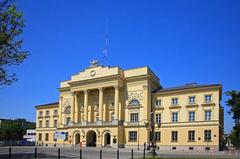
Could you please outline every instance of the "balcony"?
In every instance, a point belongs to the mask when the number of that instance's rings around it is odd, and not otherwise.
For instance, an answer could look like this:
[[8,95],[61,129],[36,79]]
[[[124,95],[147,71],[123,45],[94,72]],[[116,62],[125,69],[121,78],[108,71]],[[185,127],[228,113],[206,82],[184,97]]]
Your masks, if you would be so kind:
[[67,125],[65,124],[64,126],[65,128],[70,127],[81,127],[96,126],[114,126],[123,125],[123,122],[121,121],[116,122],[114,121],[115,122],[109,121],[105,121],[101,122],[103,121],[100,121],[96,122],[83,122],[75,123],[71,123]]

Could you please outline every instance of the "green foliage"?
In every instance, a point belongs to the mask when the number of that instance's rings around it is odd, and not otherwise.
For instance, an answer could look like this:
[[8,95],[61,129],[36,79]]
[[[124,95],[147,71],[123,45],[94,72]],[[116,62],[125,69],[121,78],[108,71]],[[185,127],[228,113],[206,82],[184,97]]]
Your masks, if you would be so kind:
[[25,134],[27,129],[35,129],[35,123],[26,121],[25,119],[17,119],[15,120],[2,120],[1,124],[0,133],[0,141],[18,140],[22,140],[23,139],[23,135]]
[[23,51],[22,49],[23,41],[20,37],[23,31],[24,26],[23,15],[21,12],[17,11],[16,6],[16,5],[13,0],[0,0],[0,85],[9,85],[16,81],[17,79],[16,74],[12,73],[12,74],[8,72],[8,67],[12,65],[18,65],[22,63],[26,58],[28,55],[27,51]]
[[231,134],[230,133],[230,138],[232,143],[235,147],[240,148],[240,92],[235,90],[234,90],[226,92],[227,97],[228,96],[230,96],[230,99],[227,100],[226,103],[231,108],[229,112],[230,115],[231,113],[233,120],[234,118],[235,125]]

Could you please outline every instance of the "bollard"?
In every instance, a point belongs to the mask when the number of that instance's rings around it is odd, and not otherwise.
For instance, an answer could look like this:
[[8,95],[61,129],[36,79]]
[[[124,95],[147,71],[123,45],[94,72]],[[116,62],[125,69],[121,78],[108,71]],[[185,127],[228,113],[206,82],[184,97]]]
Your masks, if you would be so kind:
[[117,151],[117,159],[119,159],[119,148]]
[[143,158],[145,158],[145,147],[143,153]]
[[58,159],[60,159],[60,148],[58,148]]
[[133,148],[131,151],[131,159],[133,159]]
[[80,149],[80,159],[82,159],[82,149]]
[[100,148],[100,159],[102,159],[102,150]]
[[11,147],[9,147],[9,158],[11,158]]
[[36,158],[37,156],[37,147],[35,147],[34,157]]

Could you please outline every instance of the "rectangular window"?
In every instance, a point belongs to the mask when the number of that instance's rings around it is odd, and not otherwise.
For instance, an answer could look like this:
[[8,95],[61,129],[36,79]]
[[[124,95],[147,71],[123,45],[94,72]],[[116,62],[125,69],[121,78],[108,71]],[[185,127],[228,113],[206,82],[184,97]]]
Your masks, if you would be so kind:
[[210,95],[205,95],[205,102],[211,102],[212,100],[212,96]]
[[156,123],[161,123],[161,114],[156,114]]
[[70,125],[71,119],[72,118],[68,117],[66,119],[66,125]]
[[39,127],[42,128],[42,121],[39,121]]
[[191,112],[189,112],[189,120],[190,122],[194,122],[195,120],[195,112],[193,111]]
[[206,112],[205,110],[205,120],[207,121],[211,120],[211,110],[207,110]]
[[190,96],[189,98],[189,102],[190,104],[194,104],[195,102],[195,96]]
[[43,112],[41,111],[39,111],[39,116],[42,116],[43,114]]
[[188,131],[188,141],[195,141],[195,131]]
[[58,124],[56,119],[55,121],[54,119],[54,127],[57,127],[57,123]]
[[172,141],[175,142],[178,140],[178,132],[176,131],[172,131]]
[[47,132],[45,135],[45,141],[49,141],[49,134]]
[[56,110],[58,109],[54,110],[54,115],[58,115],[58,110]]
[[173,112],[172,115],[172,122],[178,122],[178,113],[177,112]]
[[42,134],[40,132],[38,135],[38,141],[42,141]]
[[161,142],[161,132],[155,132],[155,141],[159,142],[160,140]]
[[204,133],[204,141],[208,141],[206,142],[211,141],[211,130],[205,130]]
[[46,120],[46,127],[49,127],[49,120]]
[[45,114],[46,112],[46,116],[49,116],[49,110],[46,110]]
[[158,107],[161,106],[161,100],[156,100],[155,105],[156,106]]
[[129,141],[137,141],[137,131],[129,131]]
[[131,113],[130,116],[130,122],[138,122],[138,113]]
[[178,98],[172,98],[172,105],[178,105]]

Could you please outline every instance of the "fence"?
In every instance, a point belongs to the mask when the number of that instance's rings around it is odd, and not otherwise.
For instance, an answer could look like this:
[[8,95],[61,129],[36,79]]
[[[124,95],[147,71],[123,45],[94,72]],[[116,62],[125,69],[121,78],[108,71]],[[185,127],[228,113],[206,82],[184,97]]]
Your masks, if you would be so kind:
[[[26,153],[18,154],[20,153],[15,153],[13,152],[14,148],[16,150],[21,148],[8,147],[8,154],[5,153],[5,156],[1,156],[0,154],[0,158],[10,158],[8,159],[15,158],[27,158],[25,157],[32,158],[58,158],[56,159],[66,158],[83,159],[87,157],[83,157],[84,153],[90,153],[86,151],[83,150],[85,149],[78,149],[78,153],[77,154],[75,150],[74,153],[74,157],[71,157],[64,155],[63,156],[61,151],[64,150],[66,153],[66,149],[62,148],[57,148],[57,151],[53,152],[51,155],[47,155],[47,151],[45,155],[42,155],[42,153],[39,153],[38,150],[43,148],[34,147],[30,148],[28,148],[27,153],[28,151],[28,156],[26,156]],[[138,156],[135,156],[133,148],[132,150],[131,148],[130,152],[126,153],[126,150],[121,156],[119,152],[119,149],[116,149],[112,151],[107,152],[107,151],[105,152],[101,149],[99,149],[97,153],[96,151],[96,158],[94,159],[100,158],[98,159],[102,159],[106,158],[102,155],[107,154],[110,152],[114,154],[111,155],[115,157],[111,157],[109,156],[107,157],[113,158],[120,159],[124,158],[133,159],[137,157],[145,158],[145,149],[141,152],[138,151]],[[140,157],[139,154],[140,155],[139,153],[143,154]],[[5,152],[7,149],[6,147]],[[46,148],[45,150],[47,150]],[[124,153],[124,157],[123,155]],[[21,156],[22,155],[24,156]]]

